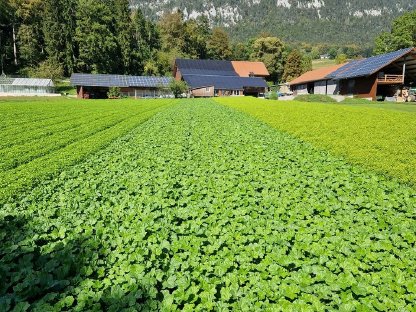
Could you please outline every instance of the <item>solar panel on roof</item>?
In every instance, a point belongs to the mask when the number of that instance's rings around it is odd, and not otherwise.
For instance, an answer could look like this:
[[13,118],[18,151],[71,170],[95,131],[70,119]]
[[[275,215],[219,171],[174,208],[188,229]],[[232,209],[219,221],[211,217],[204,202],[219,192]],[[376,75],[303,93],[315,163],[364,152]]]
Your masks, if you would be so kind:
[[375,73],[395,61],[399,59],[413,50],[413,48],[409,48],[381,55],[376,56],[361,60],[354,61],[347,64],[336,71],[327,76],[327,78],[336,79],[345,79],[359,77],[369,76]]
[[128,83],[130,87],[161,87],[159,86],[167,87],[169,84],[172,78],[166,77],[161,77],[141,76],[129,76],[128,79]]
[[181,59],[177,59],[176,64],[178,68],[182,75],[202,75],[225,76],[238,76],[238,74],[236,73],[231,61],[217,60],[199,60]]
[[171,78],[167,77],[134,76],[115,75],[97,74],[76,74],[76,73],[72,75],[70,80],[72,85],[77,86],[102,87],[151,87],[155,88],[161,86],[165,86],[169,85]]
[[72,85],[78,85],[96,87],[127,87],[127,81],[124,75],[116,75],[94,74],[73,74],[70,79]]
[[261,78],[242,77],[220,76],[213,76],[191,75],[186,75],[182,77],[192,89],[213,86],[217,89],[235,90],[239,90],[243,89],[247,87],[259,88],[266,88],[267,86],[266,82]]

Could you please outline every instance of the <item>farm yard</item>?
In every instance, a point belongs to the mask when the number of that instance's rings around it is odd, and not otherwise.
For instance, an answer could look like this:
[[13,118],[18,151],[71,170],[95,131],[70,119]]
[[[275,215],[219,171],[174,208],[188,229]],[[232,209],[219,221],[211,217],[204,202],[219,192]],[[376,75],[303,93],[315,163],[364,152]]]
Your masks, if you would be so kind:
[[1,100],[0,215],[0,311],[382,311],[414,311],[416,299],[415,269],[416,265],[415,234],[416,190],[415,186],[416,112],[411,106],[397,104],[402,110],[389,107],[287,102],[283,103],[245,98],[225,99],[116,101],[40,100]]

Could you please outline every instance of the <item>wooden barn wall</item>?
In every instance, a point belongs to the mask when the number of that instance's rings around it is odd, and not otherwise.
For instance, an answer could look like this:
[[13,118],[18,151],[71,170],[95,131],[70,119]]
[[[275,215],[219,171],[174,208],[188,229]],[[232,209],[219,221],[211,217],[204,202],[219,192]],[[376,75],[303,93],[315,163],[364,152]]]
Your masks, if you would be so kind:
[[353,95],[362,98],[371,98],[374,100],[376,99],[377,91],[377,74],[372,76],[345,80],[341,81],[340,86],[340,91],[341,95]]
[[192,91],[192,95],[196,97],[213,97],[214,95],[214,87],[203,87],[205,88],[193,89]]

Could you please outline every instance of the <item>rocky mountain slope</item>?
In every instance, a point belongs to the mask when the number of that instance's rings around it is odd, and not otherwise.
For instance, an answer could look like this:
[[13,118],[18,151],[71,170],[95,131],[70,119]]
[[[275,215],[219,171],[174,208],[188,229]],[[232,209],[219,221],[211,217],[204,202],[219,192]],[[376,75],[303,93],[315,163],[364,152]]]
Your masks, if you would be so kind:
[[300,41],[305,42],[348,43],[367,44],[373,41],[374,37],[382,31],[388,29],[392,20],[405,12],[416,8],[415,0],[352,0],[346,1],[338,0],[213,0],[132,0],[133,4],[140,7],[146,15],[155,19],[163,13],[180,9],[186,18],[194,18],[205,14],[213,25],[220,25],[226,27],[234,39],[240,40],[254,36],[261,32],[267,32],[292,42]]

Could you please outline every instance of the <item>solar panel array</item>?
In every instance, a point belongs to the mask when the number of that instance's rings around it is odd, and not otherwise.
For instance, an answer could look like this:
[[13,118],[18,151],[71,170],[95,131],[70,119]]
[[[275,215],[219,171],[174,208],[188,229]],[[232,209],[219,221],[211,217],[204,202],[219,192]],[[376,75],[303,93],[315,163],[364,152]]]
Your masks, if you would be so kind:
[[71,84],[75,86],[103,87],[150,87],[148,88],[166,87],[168,86],[172,78],[168,77],[135,76],[118,75],[96,74],[72,74],[71,79]]
[[381,55],[376,56],[361,60],[353,61],[349,63],[327,76],[327,78],[334,79],[348,79],[352,78],[369,76],[374,74],[380,70],[385,67],[409,53],[414,49],[412,48],[409,48]]
[[163,77],[133,76],[129,76],[127,77],[128,85],[131,87],[157,87],[161,86],[162,87],[168,87],[171,81],[173,79],[169,77]]
[[128,87],[127,82],[124,75],[117,75],[95,74],[81,74],[73,73],[70,80],[72,85],[77,86],[103,87]]
[[235,71],[231,72],[231,71],[224,70],[204,69],[181,69],[180,71],[182,75],[197,75],[216,76],[222,76],[239,77]]
[[267,85],[263,78],[240,77],[235,70],[231,61],[215,60],[199,60],[177,59],[176,64],[186,83],[193,89],[213,86],[215,89],[228,90],[241,90],[247,87],[258,88],[266,88]]
[[181,59],[177,59],[176,64],[178,68],[182,75],[198,75],[233,76],[238,76],[238,74],[236,73],[231,61],[215,60],[197,60]]
[[224,76],[214,76],[192,75],[185,75],[183,77],[187,84],[193,89],[213,86],[215,89],[230,90],[241,90],[248,87],[257,88],[267,88],[267,83],[261,78],[242,77]]

